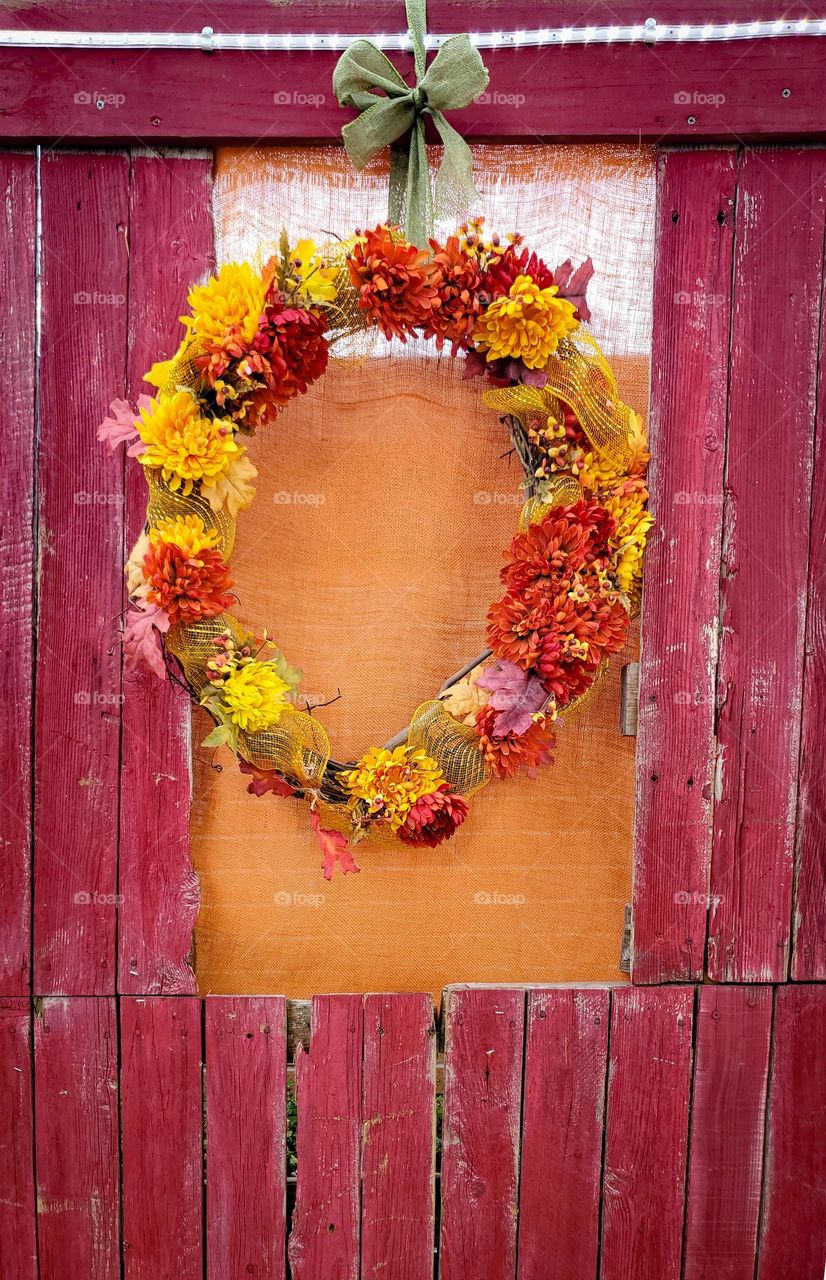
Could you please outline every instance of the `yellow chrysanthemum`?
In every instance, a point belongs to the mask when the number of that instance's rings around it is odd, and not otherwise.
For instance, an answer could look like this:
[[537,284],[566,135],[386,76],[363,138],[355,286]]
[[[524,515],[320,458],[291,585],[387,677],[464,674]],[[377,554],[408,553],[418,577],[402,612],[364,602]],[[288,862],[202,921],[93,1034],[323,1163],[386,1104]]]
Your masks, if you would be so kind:
[[543,368],[563,337],[578,327],[573,304],[557,296],[558,286],[539,288],[529,276],[521,275],[514,280],[507,295],[492,302],[481,317],[473,334],[474,345],[487,353],[486,358],[488,362],[502,358],[518,358],[529,368]]
[[160,519],[148,534],[153,547],[163,543],[175,545],[189,557],[195,557],[201,550],[217,547],[220,537],[218,529],[207,530],[201,518],[196,515],[189,515],[182,517]]
[[257,330],[265,299],[265,285],[260,276],[248,262],[224,264],[217,277],[212,277],[206,285],[192,287],[187,299],[193,315],[180,318],[191,332],[206,341],[220,343],[228,329],[239,329],[246,341],[250,342]]
[[600,500],[605,509],[616,520],[616,528],[609,541],[614,552],[617,577],[621,588],[628,596],[634,595],[639,589],[642,578],[642,564],[647,534],[654,522],[653,516],[645,509],[647,491],[642,481],[628,481],[610,496]]
[[312,239],[302,239],[290,253],[290,268],[291,274],[288,283],[315,303],[334,302],[336,295],[335,281],[338,270],[334,267],[324,266],[321,259],[317,256],[315,244]]
[[469,726],[475,726],[476,713],[489,703],[490,693],[475,683],[477,678],[482,674],[484,667],[480,662],[464,678],[453,685],[439,698],[445,707],[454,718]]
[[281,677],[273,664],[253,660],[234,667],[223,682],[221,689],[221,699],[229,717],[240,729],[250,732],[255,732],[267,729],[278,721],[287,704],[285,695],[290,692],[290,687]]
[[403,824],[412,806],[418,799],[437,790],[444,780],[438,765],[420,749],[412,750],[403,745],[391,750],[373,747],[363,756],[354,769],[343,774],[342,779],[350,794],[349,806],[351,810],[360,802],[365,803],[368,813],[388,823],[394,832]]
[[161,395],[142,410],[136,423],[140,436],[147,447],[138,459],[144,467],[161,468],[164,480],[173,489],[189,495],[195,481],[209,480],[227,470],[240,449],[233,437],[231,421],[202,417],[197,400],[188,392],[182,390],[169,395]]

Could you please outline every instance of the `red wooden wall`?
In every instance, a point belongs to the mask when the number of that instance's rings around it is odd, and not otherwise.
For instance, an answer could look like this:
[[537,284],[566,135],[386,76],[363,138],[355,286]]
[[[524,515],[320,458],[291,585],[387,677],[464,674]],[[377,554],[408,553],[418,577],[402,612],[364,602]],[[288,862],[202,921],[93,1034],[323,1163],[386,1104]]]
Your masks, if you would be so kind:
[[[148,356],[171,338],[187,286],[211,264],[210,157],[118,152],[0,152],[0,327],[8,377],[0,408],[7,449],[2,478],[3,775],[0,886],[0,1279],[263,1276],[339,1277],[423,1280],[438,1265],[449,1280],[698,1280],[702,1277],[813,1280],[823,1274],[826,1170],[826,952],[823,767],[824,589],[819,557],[825,528],[822,358],[825,153],[820,148],[734,146],[660,153],[652,399],[654,514],[644,607],[632,986],[613,988],[451,989],[442,1019],[443,1069],[429,998],[419,995],[316,996],[311,1045],[289,1062],[282,998],[199,998],[189,958],[198,893],[187,850],[188,709],[177,693],[122,673],[117,624],[124,602],[119,564],[142,519],[140,484],[96,444],[95,427],[111,398],[136,396]],[[288,1073],[298,1095],[298,1182],[288,1190],[284,1156]],[[444,1116],[437,1170],[434,1092],[443,1077]]]

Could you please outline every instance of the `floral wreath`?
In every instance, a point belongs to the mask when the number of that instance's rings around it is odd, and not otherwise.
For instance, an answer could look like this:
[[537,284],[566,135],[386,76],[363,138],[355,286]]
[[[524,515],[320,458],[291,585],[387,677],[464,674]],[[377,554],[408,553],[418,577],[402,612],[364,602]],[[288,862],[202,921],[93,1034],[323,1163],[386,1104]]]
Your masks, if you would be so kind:
[[[370,832],[391,833],[407,846],[437,846],[466,821],[469,797],[492,778],[530,773],[552,759],[555,720],[579,704],[603,674],[609,656],[622,648],[639,599],[645,537],[653,520],[646,510],[646,442],[640,417],[620,400],[611,368],[581,324],[590,318],[584,295],[592,264],[551,270],[515,236],[489,236],[480,219],[422,251],[389,224],[319,250],[308,240],[282,246],[260,273],[247,263],[225,265],[208,283],[190,289],[184,336],[177,354],[145,375],[157,393],[132,406],[116,400],[98,435],[113,448],[123,442],[145,471],[149,494],[146,525],[125,566],[130,604],[123,635],[127,668],[142,662],[161,678],[175,672],[216,723],[204,745],[231,747],[252,792],[306,799],[328,879],[337,862],[345,872],[358,870],[351,849]],[[325,727],[299,695],[301,675],[267,634],[256,638],[234,617],[230,559],[238,513],[252,502],[256,472],[242,444],[325,373],[333,343],[373,326],[387,339],[422,336],[464,361],[464,376],[486,378],[485,402],[500,414],[523,470],[524,508],[501,570],[503,593],[487,612],[487,650],[448,681],[439,695],[416,709],[406,732],[348,764],[333,760]]]

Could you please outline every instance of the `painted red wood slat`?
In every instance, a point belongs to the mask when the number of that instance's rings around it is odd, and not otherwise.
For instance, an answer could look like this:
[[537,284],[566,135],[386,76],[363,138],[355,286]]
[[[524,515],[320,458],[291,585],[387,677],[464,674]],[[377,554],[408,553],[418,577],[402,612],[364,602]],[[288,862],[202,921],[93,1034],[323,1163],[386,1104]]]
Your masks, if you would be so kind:
[[599,1204],[610,1001],[608,989],[552,989],[531,991],[528,996],[523,1107],[518,1250],[518,1280],[588,1280],[596,1277],[599,1236]]
[[114,998],[66,997],[45,999],[34,1021],[38,1230],[41,1280],[117,1280],[120,1276],[117,1017]]
[[[133,994],[195,994],[195,979],[188,960],[199,894],[190,860],[188,827],[190,795],[190,706],[186,691],[143,671],[124,673],[119,882],[119,988]],[[189,286],[203,279],[213,266],[210,158],[135,156],[131,171],[128,390],[131,402],[150,390],[142,378],[154,361],[172,353],[180,339],[180,320]],[[126,469],[126,553],[143,528],[146,510],[146,484],[140,468],[129,462]]]
[[428,994],[366,995],[364,1003],[362,1199],[361,1236],[361,1278],[367,1280],[432,1280],[434,1253],[435,1098],[436,1045],[433,1003]]
[[676,986],[655,988],[624,988],[613,991],[609,1054],[609,1074],[603,1178],[603,1208],[600,1280],[676,1280],[680,1277],[685,1189],[694,990]]
[[7,742],[15,746],[4,751],[0,768],[0,843],[4,852],[0,864],[0,995],[17,996],[27,993],[30,984],[31,854],[31,724],[32,676],[34,469],[35,225],[35,160],[32,153],[0,154],[0,192],[4,214],[0,223],[0,342],[4,355],[6,390],[0,402],[0,432],[6,445],[6,462],[0,473],[0,648],[5,656],[0,702],[0,718]]
[[35,1218],[35,1197],[33,1160],[34,1130],[32,1079],[31,1000],[20,997],[0,997],[0,1116],[4,1117],[0,1130],[0,1275],[20,1280],[37,1280],[38,1275]]
[[[826,980],[826,776],[823,766],[826,750],[826,565],[822,550],[826,544],[826,354],[821,337],[819,378],[809,554],[808,598],[802,714],[794,905],[792,928],[793,945],[791,977],[796,980]],[[821,296],[821,335],[826,327],[826,298]]]
[[253,1276],[261,1280],[284,1280],[286,1256],[286,1005],[283,997],[211,997],[205,1000],[205,1069],[207,1180],[207,1274],[209,1280]]
[[647,548],[638,737],[635,849],[633,981],[640,983],[699,979],[703,974],[711,835],[714,764],[714,704],[726,424],[732,252],[737,161],[733,149],[702,152],[668,152],[658,157],[657,255],[654,298],[651,421],[651,507],[656,519]]
[[309,1055],[299,1046],[296,1052],[297,1158],[297,1190],[288,1249],[292,1280],[316,1280],[329,1276],[339,1280],[358,1280],[359,1264],[362,1044],[362,997],[353,995],[318,995],[313,997],[310,1048]]
[[[820,292],[823,261],[823,198],[826,187],[826,150],[747,149],[739,167],[723,565],[721,586],[722,632],[718,682],[718,794],[714,815],[708,969],[711,978],[729,981],[783,980],[787,973],[800,728]],[[764,299],[772,297],[783,307],[784,323],[778,327],[766,323]]]
[[763,1208],[757,1280],[821,1280],[826,1254],[826,1019],[826,985],[785,986],[777,987],[764,1173]]
[[442,1194],[440,1280],[514,1280],[516,1269],[521,1090],[526,992],[517,989],[449,988],[445,994],[446,1039],[442,1169]]
[[44,154],[42,162],[42,329],[39,469],[40,481],[39,590],[36,713],[34,959],[35,992],[46,994],[108,994],[114,992],[120,679],[119,616],[122,606],[121,567],[123,499],[122,461],[107,454],[95,439],[102,407],[124,394],[125,379],[129,163],[125,155]]
[[[494,90],[466,109],[451,114],[451,122],[466,138],[535,137],[616,138],[686,141],[772,135],[778,137],[825,136],[821,102],[823,46],[818,38],[803,35],[779,40],[662,44],[652,50],[643,44],[559,45],[536,49],[503,48],[483,51]],[[336,139],[350,114],[339,108],[330,86],[338,52],[244,52],[72,50],[0,50],[1,105],[0,136],[157,143],[180,140],[248,140],[301,138],[328,142]],[[349,5],[347,26],[338,26],[327,6],[295,4],[288,9],[291,29],[381,31],[388,28],[387,9],[378,5]],[[479,6],[469,3],[452,7],[442,23],[437,5],[428,5],[430,29],[471,30],[479,26]],[[536,26],[537,5],[524,4],[508,8],[507,21],[517,27]],[[203,22],[189,8],[180,15],[186,30],[216,25],[215,9],[203,10]],[[221,21],[234,30],[249,30],[246,9],[231,17],[222,9]],[[158,29],[160,14],[147,5],[144,29]],[[412,57],[393,53],[393,62],[410,77]],[[124,13],[123,28],[135,30],[141,11]],[[585,25],[591,16],[578,6],[576,18]],[[541,22],[549,22],[543,5]],[[403,25],[399,9],[396,30]]]
[[762,1171],[765,1106],[772,1019],[772,988],[764,986],[737,987],[708,986],[700,987],[692,1106],[684,1280],[754,1280]]
[[123,1258],[125,1280],[203,1280],[202,1222],[203,1218],[201,1024],[201,1000],[195,997],[120,998]]

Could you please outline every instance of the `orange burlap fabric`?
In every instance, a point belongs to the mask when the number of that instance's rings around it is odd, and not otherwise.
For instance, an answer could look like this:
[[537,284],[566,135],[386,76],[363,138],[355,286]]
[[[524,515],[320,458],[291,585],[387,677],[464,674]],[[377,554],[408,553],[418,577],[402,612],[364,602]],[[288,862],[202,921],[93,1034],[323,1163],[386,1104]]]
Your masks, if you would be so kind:
[[[574,982],[617,979],[624,903],[630,899],[634,740],[619,736],[619,675],[634,649],[619,657],[591,703],[559,725],[557,760],[536,779],[491,784],[473,799],[469,819],[453,840],[434,850],[413,851],[394,841],[360,846],[361,873],[324,882],[304,803],[249,795],[230,753],[194,747],[193,855],[202,891],[195,952],[202,992],[280,992],[297,998],[321,991],[432,990],[453,982]],[[500,554],[512,535],[519,508],[518,469],[495,413],[481,403],[479,383],[462,382],[459,363],[416,345],[389,348],[383,342],[370,352],[334,362],[321,382],[252,443],[250,453],[259,471],[256,501],[240,518],[232,563],[241,617],[253,630],[268,627],[290,660],[304,671],[303,687],[312,704],[342,697],[319,711],[340,760],[389,739],[452,672],[484,648],[486,607],[497,595]],[[646,411],[652,254],[653,154],[628,147],[477,147],[478,183],[490,226],[519,229],[551,264],[592,254],[597,272],[591,292],[594,332],[611,358],[627,401]],[[268,256],[285,224],[292,238],[351,230],[384,217],[387,182],[381,164],[360,177],[349,172],[340,148],[219,151],[216,185],[216,221],[220,260]],[[194,713],[193,738],[198,744],[210,727],[202,712]]]

